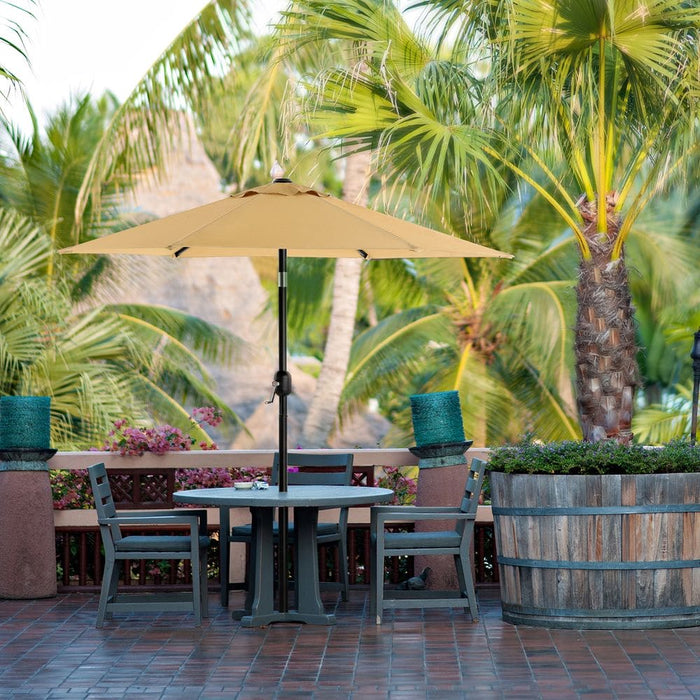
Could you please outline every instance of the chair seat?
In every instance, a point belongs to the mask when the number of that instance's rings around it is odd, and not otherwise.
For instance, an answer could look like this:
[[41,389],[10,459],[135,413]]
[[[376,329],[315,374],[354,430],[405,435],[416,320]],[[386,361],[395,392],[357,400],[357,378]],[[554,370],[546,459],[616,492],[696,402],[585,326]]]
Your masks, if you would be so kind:
[[[318,523],[317,528],[317,536],[322,536],[339,535],[339,525],[336,523]],[[231,535],[232,539],[239,538],[244,538],[249,539],[252,535],[252,525],[243,525],[241,526],[236,526],[231,529]],[[277,538],[279,535],[279,526],[276,521],[273,525],[273,537]],[[294,524],[290,522],[288,529],[288,535],[294,535]]]
[[408,549],[431,548],[440,548],[453,547],[458,549],[461,541],[461,537],[460,533],[453,531],[419,531],[417,532],[394,533],[388,532],[384,533],[384,545],[385,549]]
[[[192,540],[189,536],[162,536],[154,535],[142,536],[135,535],[131,536],[127,536],[115,542],[115,551],[121,552],[190,552]],[[202,549],[209,547],[210,541],[209,537],[199,536],[199,542]]]

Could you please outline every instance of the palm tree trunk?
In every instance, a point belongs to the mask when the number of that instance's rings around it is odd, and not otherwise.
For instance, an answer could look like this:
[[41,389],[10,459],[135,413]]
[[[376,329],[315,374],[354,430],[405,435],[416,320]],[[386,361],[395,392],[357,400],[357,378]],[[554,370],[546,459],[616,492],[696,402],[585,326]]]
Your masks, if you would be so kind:
[[591,248],[591,259],[582,259],[579,265],[579,278],[577,288],[578,307],[575,331],[576,384],[578,409],[584,440],[594,442],[608,439],[627,444],[632,441],[631,422],[633,410],[634,393],[640,382],[635,337],[634,314],[623,251],[619,259],[612,260],[611,255],[621,221],[613,210],[614,197],[608,204],[608,233],[602,234],[597,233],[595,203],[587,202],[580,207],[585,223],[583,233]]
[[[362,259],[338,259],[336,262],[331,316],[321,370],[304,425],[302,435],[303,448],[326,446],[337,419],[340,397],[346,376],[354,330],[355,320],[359,295]],[[370,172],[370,152],[363,152],[349,155],[345,163],[346,167],[343,190],[343,200],[366,206],[368,199],[367,184]]]

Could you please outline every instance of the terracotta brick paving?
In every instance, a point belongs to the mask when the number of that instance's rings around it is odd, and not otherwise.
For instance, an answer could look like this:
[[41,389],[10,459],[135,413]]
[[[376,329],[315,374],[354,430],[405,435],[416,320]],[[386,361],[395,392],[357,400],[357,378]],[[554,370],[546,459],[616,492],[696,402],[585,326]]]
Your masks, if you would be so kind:
[[[297,698],[371,700],[498,698],[513,700],[584,698],[629,698],[700,699],[700,628],[638,631],[584,631],[515,627],[501,621],[497,594],[490,590],[480,590],[481,620],[473,625],[461,611],[436,610],[388,612],[382,627],[368,622],[366,590],[353,590],[349,603],[336,603],[333,595],[323,597],[329,609],[335,607],[338,623],[332,627],[280,624],[258,629],[244,629],[218,606],[216,593],[210,596],[210,617],[200,629],[192,627],[190,616],[176,614],[119,616],[98,631],[94,625],[98,597],[87,594],[62,595],[52,599],[27,601],[0,600],[0,697],[88,699],[157,698],[188,700]],[[232,608],[242,601],[234,595]]]

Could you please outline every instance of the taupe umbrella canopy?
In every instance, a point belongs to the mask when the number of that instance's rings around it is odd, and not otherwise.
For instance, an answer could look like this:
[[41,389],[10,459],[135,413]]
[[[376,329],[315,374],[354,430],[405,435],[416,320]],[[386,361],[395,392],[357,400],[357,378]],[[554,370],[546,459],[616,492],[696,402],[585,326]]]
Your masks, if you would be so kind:
[[276,256],[284,248],[291,257],[362,257],[368,259],[442,257],[513,257],[507,254],[444,234],[416,224],[349,203],[324,193],[286,181],[276,181],[220,200],[78,245],[63,249],[62,253],[128,254],[183,257]]
[[[250,189],[217,201],[84,243],[63,249],[60,253],[97,254],[119,254],[188,257],[235,257],[279,256],[278,293],[279,366],[273,382],[274,394],[279,398],[279,491],[287,491],[287,397],[291,392],[291,377],[287,370],[286,305],[286,260],[288,255],[295,257],[361,258],[368,259],[448,257],[483,257],[512,258],[508,254],[453,237],[416,224],[349,203],[284,179],[279,179],[270,184]],[[287,524],[287,508],[279,508],[279,606],[281,613],[287,610],[286,560]]]

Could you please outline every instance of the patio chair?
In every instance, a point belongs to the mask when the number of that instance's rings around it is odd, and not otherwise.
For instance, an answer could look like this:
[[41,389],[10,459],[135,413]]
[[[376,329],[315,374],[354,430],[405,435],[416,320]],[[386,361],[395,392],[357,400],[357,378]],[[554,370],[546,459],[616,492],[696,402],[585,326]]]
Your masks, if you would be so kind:
[[[131,511],[117,512],[104,464],[100,463],[88,468],[91,483],[94,496],[104,553],[105,561],[96,625],[99,629],[114,612],[165,611],[185,611],[194,613],[196,627],[201,625],[202,617],[207,617],[207,556],[209,544],[207,533],[207,512],[203,509]],[[191,559],[192,579],[192,592],[176,593],[118,593],[120,562],[138,560],[180,560]],[[168,528],[189,525],[189,534],[183,535],[123,535],[121,527]]]
[[[252,543],[252,528],[250,524],[229,528],[229,509],[221,509],[221,533],[222,541],[220,547],[221,605],[227,608],[229,590],[248,589],[250,561],[251,563],[250,547]],[[332,454],[309,454],[294,451],[288,454],[288,467],[298,467],[299,471],[288,472],[288,485],[324,485],[347,486],[351,485],[353,469],[353,455],[348,453]],[[320,582],[321,590],[340,590],[343,602],[348,600],[349,584],[347,553],[347,533],[348,507],[339,509],[338,522],[319,522],[317,526],[317,542],[318,546],[331,544],[338,546],[340,582]],[[230,543],[242,543],[248,545],[249,555],[246,562],[246,582],[230,582],[229,575]],[[270,480],[273,485],[278,483],[279,475],[279,455],[275,453]],[[290,522],[288,532],[288,542],[294,545],[294,525]],[[278,525],[275,521],[273,529],[276,544],[278,540]],[[224,533],[228,533],[228,539],[224,542]]]
[[[470,557],[477,508],[487,464],[480,459],[473,459],[470,467],[464,496],[459,507],[371,506],[372,583],[370,589],[370,616],[375,618],[376,624],[381,624],[384,609],[413,608],[461,607],[469,610],[474,623],[479,618]],[[384,589],[384,558],[390,556],[425,555],[449,555],[453,555],[458,581],[459,591],[412,590],[409,580],[408,590],[396,590]],[[454,523],[451,529],[439,531],[396,532],[387,530],[387,525],[399,522],[448,521]]]

